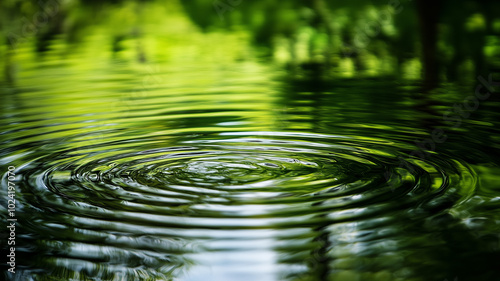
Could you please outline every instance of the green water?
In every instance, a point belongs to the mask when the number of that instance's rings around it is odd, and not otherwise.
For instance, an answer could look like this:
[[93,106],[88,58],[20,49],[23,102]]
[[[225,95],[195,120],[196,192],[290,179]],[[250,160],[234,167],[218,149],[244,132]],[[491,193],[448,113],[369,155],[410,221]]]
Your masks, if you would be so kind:
[[[215,280],[220,281],[329,280],[342,281],[499,280],[500,243],[498,129],[500,102],[496,85],[489,96],[475,94],[476,86],[485,83],[473,75],[463,81],[445,83],[428,93],[421,93],[418,60],[410,60],[397,78],[386,73],[389,63],[384,57],[366,56],[366,70],[356,72],[352,58],[340,57],[333,73],[278,62],[284,51],[275,50],[275,61],[252,43],[251,32],[242,27],[204,32],[192,19],[194,12],[174,1],[139,5],[131,1],[102,11],[106,16],[72,34],[69,30],[42,41],[45,47],[37,51],[37,38],[30,37],[13,47],[2,45],[1,108],[0,159],[2,166],[1,215],[3,224],[8,225],[8,181],[15,183],[15,274],[8,272],[8,233],[2,236],[2,268],[6,280]],[[88,11],[75,9],[67,18],[75,26]],[[480,77],[499,81],[500,75],[493,70]],[[469,109],[453,111],[458,105]]]

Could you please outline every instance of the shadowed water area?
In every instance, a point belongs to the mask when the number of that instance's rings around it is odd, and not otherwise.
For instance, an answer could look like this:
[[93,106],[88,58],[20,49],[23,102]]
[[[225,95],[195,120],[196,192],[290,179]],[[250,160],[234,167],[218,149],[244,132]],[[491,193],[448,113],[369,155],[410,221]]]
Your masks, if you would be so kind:
[[[327,40],[341,29],[306,26],[287,32],[288,18],[265,22],[271,16],[245,21],[246,11],[265,10],[258,0],[252,9],[242,3],[222,12],[208,1],[195,1],[191,4],[129,1],[103,5],[56,1],[58,8],[32,35],[17,37],[15,44],[4,43],[1,50],[0,103],[0,161],[2,168],[1,213],[3,229],[8,223],[8,181],[15,183],[15,253],[16,259],[15,274],[8,272],[9,233],[2,233],[2,270],[6,280],[96,280],[273,281],[282,280],[389,281],[500,280],[499,108],[500,72],[500,40],[493,29],[485,31],[485,61],[464,55],[456,80],[443,78],[447,70],[443,70],[438,83],[419,74],[430,69],[416,54],[397,67],[390,50],[382,52],[378,42],[392,39],[373,37],[371,43],[353,57],[331,51]],[[280,36],[255,29],[248,22],[262,22]],[[311,13],[336,15],[335,9],[309,7]],[[5,39],[11,33],[24,25],[4,24]],[[4,11],[27,11],[5,4]],[[324,39],[313,39],[315,31],[323,30]],[[418,10],[407,5],[403,13]],[[279,12],[273,8],[262,14]],[[96,22],[86,22],[91,14]],[[200,17],[201,9],[210,16]],[[478,95],[477,85],[484,85]]]

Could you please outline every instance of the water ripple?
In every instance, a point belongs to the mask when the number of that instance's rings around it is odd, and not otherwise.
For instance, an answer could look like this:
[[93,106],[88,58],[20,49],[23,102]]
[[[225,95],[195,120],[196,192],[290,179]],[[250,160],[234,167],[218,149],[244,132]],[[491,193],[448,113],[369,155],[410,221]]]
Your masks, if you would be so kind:
[[[459,204],[471,196],[476,178],[470,168],[460,160],[437,154],[425,160],[415,158],[389,140],[294,132],[215,132],[203,134],[170,136],[166,146],[157,140],[145,137],[134,140],[105,142],[104,146],[62,151],[38,158],[20,168],[18,173],[23,175],[25,204],[22,208],[54,213],[54,218],[35,225],[37,212],[32,223],[43,240],[43,248],[53,253],[43,263],[74,270],[86,270],[87,274],[103,276],[116,269],[128,276],[140,274],[140,267],[154,269],[154,278],[165,278],[192,262],[190,256],[196,252],[233,251],[273,244],[269,239],[288,245],[293,240],[311,237],[304,229],[338,234],[337,244],[351,243],[348,252],[357,255],[355,243],[384,243],[381,248],[404,247],[398,240],[392,247],[388,244],[398,231],[388,226],[390,222],[408,212],[413,218],[424,215],[426,210],[441,211]],[[345,256],[340,246],[327,255]],[[99,274],[99,264],[105,262],[107,268]],[[354,224],[355,228],[348,230],[338,228]],[[258,232],[271,231],[259,238]],[[255,240],[247,245],[240,242]],[[247,231],[242,237],[237,233]]]

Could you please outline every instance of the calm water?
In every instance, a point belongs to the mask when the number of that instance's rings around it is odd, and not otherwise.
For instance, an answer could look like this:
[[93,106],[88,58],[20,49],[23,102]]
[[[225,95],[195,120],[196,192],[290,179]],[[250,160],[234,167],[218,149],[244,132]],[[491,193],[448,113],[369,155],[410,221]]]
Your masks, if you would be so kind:
[[[500,243],[498,129],[500,103],[494,94],[458,123],[443,120],[443,114],[474,93],[473,86],[447,85],[425,98],[418,94],[418,81],[395,82],[391,79],[358,77],[323,79],[294,77],[241,47],[241,35],[198,34],[196,38],[183,38],[182,30],[168,35],[177,42],[163,57],[161,47],[143,50],[132,41],[124,41],[125,51],[113,55],[102,44],[107,41],[95,33],[84,38],[77,48],[66,46],[60,38],[53,39],[47,52],[39,55],[26,46],[17,49],[16,78],[1,84],[1,127],[2,201],[7,200],[7,166],[15,166],[16,202],[16,275],[8,275],[9,280],[259,280],[412,281],[427,280],[500,280]],[[423,143],[427,151],[420,151],[417,144],[429,139],[436,127],[446,134],[445,141]],[[6,204],[2,203],[2,218],[7,216]]]

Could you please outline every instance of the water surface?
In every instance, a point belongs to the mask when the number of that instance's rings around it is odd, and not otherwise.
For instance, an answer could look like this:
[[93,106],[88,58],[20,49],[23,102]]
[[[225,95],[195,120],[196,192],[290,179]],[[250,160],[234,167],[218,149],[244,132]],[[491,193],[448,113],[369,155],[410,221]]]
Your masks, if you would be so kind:
[[[16,79],[4,79],[1,89],[1,162],[4,167],[2,197],[7,197],[7,166],[16,166],[17,270],[10,280],[283,280],[498,280],[499,243],[498,188],[498,100],[495,96],[482,102],[458,127],[443,119],[443,113],[474,93],[471,87],[447,85],[424,99],[419,92],[419,80],[396,81],[390,78],[295,76],[260,57],[240,32],[202,33],[183,20],[185,26],[162,33],[166,41],[141,47],[140,43],[159,37],[147,28],[143,39],[124,40],[124,51],[110,52],[108,39],[96,27],[75,46],[57,37],[50,41],[50,48],[41,54],[24,45],[17,50]],[[446,140],[425,144],[436,128],[446,134]]]

